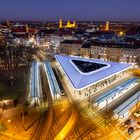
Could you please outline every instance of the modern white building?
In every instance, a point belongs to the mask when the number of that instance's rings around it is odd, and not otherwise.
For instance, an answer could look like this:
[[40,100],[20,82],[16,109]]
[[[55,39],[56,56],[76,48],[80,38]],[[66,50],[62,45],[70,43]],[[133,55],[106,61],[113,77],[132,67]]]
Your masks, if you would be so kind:
[[79,99],[83,99],[89,97],[93,94],[118,81],[128,76],[128,72],[132,67],[132,65],[113,62],[106,62],[101,60],[93,59],[87,59],[79,57],[75,57],[59,55],[55,55],[56,61],[57,59],[57,64],[60,70],[64,76],[68,84],[69,88],[73,93],[73,97]]

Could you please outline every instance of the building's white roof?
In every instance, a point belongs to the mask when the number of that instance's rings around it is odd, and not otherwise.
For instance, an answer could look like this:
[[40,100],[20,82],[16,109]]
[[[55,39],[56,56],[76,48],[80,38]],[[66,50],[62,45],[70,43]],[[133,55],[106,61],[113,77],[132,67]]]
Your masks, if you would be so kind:
[[[87,59],[79,57],[75,57],[59,55],[55,55],[56,60],[57,60],[62,67],[66,75],[67,75],[73,86],[76,90],[79,90],[97,82],[98,82],[114,74],[124,70],[132,67],[133,66],[129,64],[125,64],[114,62],[108,62],[100,60],[94,59]],[[106,64],[107,66],[95,71],[87,73],[82,73],[71,60],[75,60],[86,61],[95,63],[99,63]]]

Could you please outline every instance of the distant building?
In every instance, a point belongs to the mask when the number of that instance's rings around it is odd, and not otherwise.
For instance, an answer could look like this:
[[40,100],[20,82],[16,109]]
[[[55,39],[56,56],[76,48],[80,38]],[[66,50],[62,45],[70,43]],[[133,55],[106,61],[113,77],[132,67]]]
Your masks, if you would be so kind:
[[58,34],[52,34],[50,37],[50,45],[57,47],[59,47],[61,42],[65,40],[65,37],[57,35]]
[[69,55],[80,56],[81,54],[81,49],[83,42],[84,41],[78,40],[65,40],[61,42],[60,45],[60,54]]
[[84,34],[85,38],[91,39],[94,40],[98,40],[104,42],[116,42],[118,38],[114,31],[99,31],[101,30],[93,32],[87,32],[87,30]]
[[94,58],[101,59],[107,61],[112,61],[116,62],[129,63],[134,65],[137,66],[140,64],[140,47],[138,46],[128,44],[114,43],[108,43],[94,42],[91,48],[91,57]]
[[28,25],[14,25],[11,30],[12,33],[15,34],[36,34],[37,33],[37,29],[28,27]]
[[81,50],[81,56],[87,58],[91,58],[91,42],[89,41],[90,42],[86,42],[82,45]]
[[36,41],[38,46],[41,47],[49,47],[50,45],[50,44],[51,40],[50,42],[51,38],[50,40],[52,34],[54,34],[56,30],[50,30],[52,29],[49,30],[47,29],[43,29],[39,31],[36,37]]
[[70,21],[67,21],[67,23],[64,27],[63,22],[61,18],[59,21],[59,26],[60,30],[62,28],[76,28],[76,22],[74,20],[73,23],[70,23]]
[[106,61],[111,61],[124,63],[128,63],[137,66],[135,67],[139,67],[140,65],[140,46],[138,45],[134,45],[123,43],[104,42],[98,41],[85,41],[85,42],[81,40],[65,40],[60,43],[60,54],[67,55],[82,56],[80,57],[91,58],[100,59]]

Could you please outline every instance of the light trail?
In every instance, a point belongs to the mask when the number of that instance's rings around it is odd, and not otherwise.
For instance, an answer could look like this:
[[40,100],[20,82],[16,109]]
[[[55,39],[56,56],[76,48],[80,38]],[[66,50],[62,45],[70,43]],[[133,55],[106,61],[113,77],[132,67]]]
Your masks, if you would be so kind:
[[15,135],[17,136],[13,136],[13,135],[9,133],[4,133],[6,132],[2,133],[4,132],[0,132],[1,138],[2,136],[7,138],[8,140],[12,139],[10,140],[30,140],[30,138],[23,137],[18,135],[19,136]]
[[54,140],[64,140],[68,134],[73,128],[74,124],[76,123],[77,117],[77,112],[74,106],[72,112],[72,113],[69,120],[63,128],[55,138]]

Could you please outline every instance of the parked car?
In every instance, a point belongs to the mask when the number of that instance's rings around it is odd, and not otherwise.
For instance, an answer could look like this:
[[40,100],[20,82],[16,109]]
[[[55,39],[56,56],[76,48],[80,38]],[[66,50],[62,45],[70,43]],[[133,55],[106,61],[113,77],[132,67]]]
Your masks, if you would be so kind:
[[136,126],[138,127],[136,128],[140,128],[140,122],[137,122]]
[[128,130],[128,134],[130,134],[130,135],[134,133],[134,127],[129,127]]
[[134,114],[134,116],[139,117],[140,117],[140,110],[137,110]]
[[129,120],[125,121],[124,126],[126,127],[132,123],[132,120],[131,119],[127,119]]

